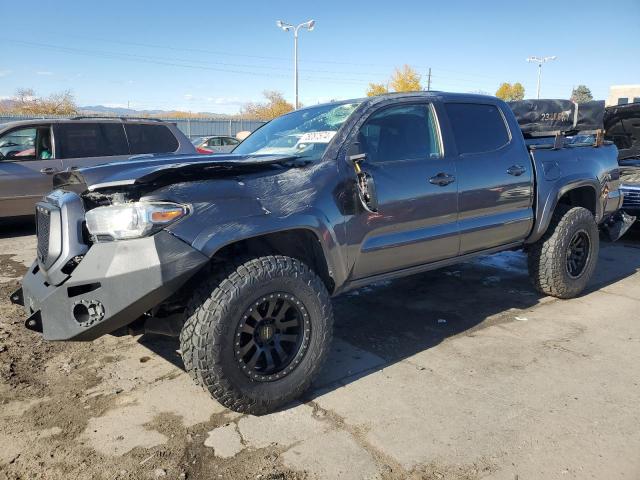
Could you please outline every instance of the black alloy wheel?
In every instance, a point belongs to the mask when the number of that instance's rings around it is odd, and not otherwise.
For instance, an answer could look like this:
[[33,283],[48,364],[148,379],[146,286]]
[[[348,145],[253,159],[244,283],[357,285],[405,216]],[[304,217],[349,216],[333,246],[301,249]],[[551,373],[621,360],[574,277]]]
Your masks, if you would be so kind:
[[292,371],[302,359],[308,347],[310,331],[309,316],[302,302],[290,294],[276,292],[260,298],[244,313],[236,329],[234,350],[236,359],[245,375],[256,381],[271,381],[280,379]]
[[583,229],[574,234],[568,245],[566,256],[566,266],[568,274],[573,278],[578,278],[584,271],[588,261],[590,253],[590,242],[588,234]]

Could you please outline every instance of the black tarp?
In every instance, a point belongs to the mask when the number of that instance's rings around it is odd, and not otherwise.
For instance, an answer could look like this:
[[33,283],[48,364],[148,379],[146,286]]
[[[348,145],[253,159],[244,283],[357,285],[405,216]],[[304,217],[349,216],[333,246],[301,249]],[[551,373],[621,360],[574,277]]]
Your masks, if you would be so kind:
[[577,112],[575,129],[581,131],[590,131],[602,129],[604,128],[603,123],[603,119],[605,111],[605,100],[603,100],[584,102],[577,105]]
[[576,114],[576,104],[568,100],[559,100],[541,99],[539,100],[525,100],[508,102],[524,134],[535,134],[570,131],[574,129]]

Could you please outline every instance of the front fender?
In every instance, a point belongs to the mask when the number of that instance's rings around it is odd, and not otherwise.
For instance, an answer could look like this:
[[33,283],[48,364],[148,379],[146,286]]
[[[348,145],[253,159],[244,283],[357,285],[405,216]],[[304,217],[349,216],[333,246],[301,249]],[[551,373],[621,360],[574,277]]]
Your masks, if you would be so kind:
[[306,230],[312,233],[317,239],[322,249],[329,273],[337,286],[343,284],[346,278],[346,262],[339,247],[335,232],[329,220],[321,212],[314,210],[309,210],[303,213],[280,217],[263,210],[261,214],[232,219],[228,219],[224,222],[208,222],[203,218],[201,224],[202,228],[191,243],[194,248],[211,258],[224,247],[234,243],[269,234],[294,230]]

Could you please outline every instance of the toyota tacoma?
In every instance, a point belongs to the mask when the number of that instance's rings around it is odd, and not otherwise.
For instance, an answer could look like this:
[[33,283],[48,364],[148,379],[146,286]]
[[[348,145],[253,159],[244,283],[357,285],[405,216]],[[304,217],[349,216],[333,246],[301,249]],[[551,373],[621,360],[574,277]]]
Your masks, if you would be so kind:
[[27,314],[26,327],[51,340],[90,340],[125,329],[179,335],[185,369],[222,404],[236,411],[258,414],[270,412],[300,396],[308,388],[329,353],[333,322],[331,297],[376,281],[414,274],[504,250],[525,249],[532,283],[541,293],[561,298],[573,298],[583,290],[596,268],[600,236],[616,240],[631,222],[619,209],[622,203],[616,147],[598,135],[592,143],[575,145],[565,141],[562,131],[549,131],[550,126],[573,121],[564,111],[542,113],[536,122],[525,116],[517,117],[509,106],[497,98],[479,95],[422,92],[386,95],[309,107],[281,116],[258,129],[229,154],[212,156],[160,156],[61,172],[54,177],[55,190],[36,205],[37,256],[11,300],[24,306]]

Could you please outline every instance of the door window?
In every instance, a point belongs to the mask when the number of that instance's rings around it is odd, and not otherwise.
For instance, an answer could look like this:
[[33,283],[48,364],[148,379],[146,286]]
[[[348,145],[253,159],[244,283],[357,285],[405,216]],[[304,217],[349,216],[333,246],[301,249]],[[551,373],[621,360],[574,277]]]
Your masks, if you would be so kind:
[[131,154],[164,153],[171,153],[176,151],[178,147],[178,143],[176,139],[169,129],[163,125],[131,124],[125,124],[125,128],[130,148]]
[[447,103],[445,109],[450,121],[459,155],[494,151],[506,145],[511,139],[503,115],[496,106],[487,104]]
[[222,144],[221,138],[217,137],[215,137],[208,140],[208,146],[214,147],[215,146],[221,146]]
[[60,124],[57,129],[56,140],[56,146],[61,158],[80,158],[128,155],[129,153],[123,128],[120,123],[89,123],[79,122]]
[[437,158],[441,156],[440,144],[433,112],[430,106],[426,104],[405,105],[386,108],[373,114],[362,127],[358,136],[361,151],[367,154],[367,162],[378,163],[401,160]]
[[37,129],[34,127],[10,131],[0,137],[0,160],[32,160],[36,159]]
[[238,144],[239,142],[238,140],[230,137],[225,137],[223,140],[223,144],[229,146],[234,146]]

